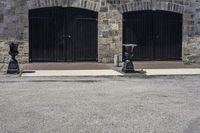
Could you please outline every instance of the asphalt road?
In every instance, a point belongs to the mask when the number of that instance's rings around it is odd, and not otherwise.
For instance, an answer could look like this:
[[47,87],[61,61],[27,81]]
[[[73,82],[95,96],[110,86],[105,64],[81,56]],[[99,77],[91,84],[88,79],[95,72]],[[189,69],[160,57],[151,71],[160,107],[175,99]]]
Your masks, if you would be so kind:
[[200,76],[194,76],[182,77],[161,77],[144,79],[146,78],[125,78],[121,77],[103,78],[35,78],[26,78],[0,77],[0,133],[200,133]]

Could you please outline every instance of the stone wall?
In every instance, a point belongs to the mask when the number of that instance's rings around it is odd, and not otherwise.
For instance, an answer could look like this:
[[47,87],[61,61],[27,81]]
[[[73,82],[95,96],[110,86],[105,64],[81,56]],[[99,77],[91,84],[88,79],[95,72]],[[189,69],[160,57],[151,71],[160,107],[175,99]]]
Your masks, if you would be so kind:
[[9,57],[8,53],[9,47],[8,49],[8,45],[5,44],[5,41],[0,41],[0,61],[3,62],[8,62]]
[[1,0],[0,3],[0,62],[8,62],[9,56],[8,54],[9,48],[8,44],[6,43],[9,39],[10,40],[16,39],[21,41],[19,48],[19,53],[18,57],[17,57],[20,63],[28,62],[28,29],[28,10],[27,6],[26,1],[20,0],[12,1],[14,0]]
[[189,58],[194,61],[199,62],[199,49],[200,45],[199,41],[200,31],[200,0],[0,0],[0,62],[6,62],[8,55],[8,47],[5,42],[12,39],[16,39],[21,41],[20,48],[20,53],[18,58],[21,63],[28,62],[29,51],[28,46],[29,46],[28,41],[28,33],[29,29],[28,24],[28,10],[37,8],[46,7],[60,6],[65,7],[74,7],[83,8],[95,11],[99,13],[98,23],[98,56],[99,62],[112,62],[115,54],[122,54],[122,16],[123,12],[126,12],[140,10],[162,10],[176,12],[183,14],[183,59]]
[[99,62],[113,62],[114,55],[116,54],[120,55],[122,52],[122,14],[121,14],[116,6],[104,0],[101,1],[101,6],[99,14],[99,39],[98,45],[99,49],[98,54],[99,52]]
[[199,36],[195,36],[190,38],[189,37],[188,45],[187,43],[187,48],[185,52],[185,53],[187,57],[187,60],[188,58],[191,62],[195,62],[200,63],[200,38]]
[[[19,48],[19,53],[17,57],[15,58],[21,63],[26,63],[28,60],[28,56],[29,58],[28,52],[27,52],[29,48],[28,49],[28,45],[27,41],[22,42],[21,40],[18,50]],[[7,42],[8,41],[0,41],[0,60],[1,62],[5,62],[5,63],[9,62],[9,59],[10,57],[8,53],[9,51],[9,46]]]

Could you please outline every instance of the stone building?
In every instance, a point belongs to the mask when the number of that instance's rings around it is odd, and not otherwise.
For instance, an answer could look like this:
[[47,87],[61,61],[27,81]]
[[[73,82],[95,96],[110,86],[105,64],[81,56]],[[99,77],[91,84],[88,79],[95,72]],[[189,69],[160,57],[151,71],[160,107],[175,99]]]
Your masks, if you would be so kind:
[[[0,62],[7,62],[8,58],[8,46],[6,42],[10,40],[15,39],[20,42],[18,59],[21,63],[39,61],[45,62],[48,61],[88,61],[89,59],[101,62],[112,62],[114,55],[122,55],[123,52],[122,43],[135,43],[140,44],[137,57],[142,60],[162,60],[181,59],[189,59],[195,62],[200,62],[200,0],[0,0]],[[75,14],[76,18],[71,17],[71,19],[76,19],[77,21],[70,25],[71,22],[70,17],[65,17],[71,13],[71,15]],[[72,41],[67,41],[59,38],[66,38],[64,37],[72,38]],[[70,34],[68,33],[71,26],[73,28]],[[64,29],[68,27],[67,34]],[[166,24],[168,18],[170,24]],[[74,46],[73,42],[76,42],[76,47]],[[78,54],[84,58],[77,57]],[[148,40],[149,35],[152,39]],[[90,28],[92,24],[94,28]],[[161,54],[165,52],[165,56]],[[60,15],[64,12],[65,15]],[[64,24],[67,19],[67,24]],[[152,14],[158,14],[157,16]],[[83,28],[89,28],[87,30]],[[152,33],[150,35],[146,33]],[[171,45],[177,45],[175,47]]]

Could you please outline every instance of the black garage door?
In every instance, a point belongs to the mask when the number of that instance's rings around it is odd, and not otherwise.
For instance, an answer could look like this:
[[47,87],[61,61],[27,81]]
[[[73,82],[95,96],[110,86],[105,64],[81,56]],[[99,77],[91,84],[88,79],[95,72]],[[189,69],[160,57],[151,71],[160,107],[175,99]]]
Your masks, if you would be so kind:
[[46,8],[31,10],[29,12],[29,34],[30,46],[29,50],[30,54],[30,62],[54,62],[77,61],[97,61],[97,20],[98,14],[95,12],[87,10],[75,8],[69,8],[54,7],[50,8]]
[[182,53],[182,16],[181,14],[164,11],[135,11],[137,12],[132,12],[124,13],[123,16],[123,43],[126,44],[135,43],[133,44],[138,44],[138,48],[137,46],[134,51],[135,55],[134,59],[137,60],[174,60],[181,59]]

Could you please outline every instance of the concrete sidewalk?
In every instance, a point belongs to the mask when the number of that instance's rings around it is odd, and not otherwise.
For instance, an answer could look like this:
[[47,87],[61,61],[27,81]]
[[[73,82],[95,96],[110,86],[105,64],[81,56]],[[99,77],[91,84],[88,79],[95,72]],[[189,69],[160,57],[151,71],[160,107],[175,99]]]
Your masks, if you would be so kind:
[[134,76],[143,75],[140,72],[142,69],[147,72],[146,75],[149,76],[158,76],[162,75],[163,76],[168,75],[166,76],[173,75],[200,75],[200,64],[184,65],[182,61],[136,61],[138,62],[134,62],[135,68],[138,72],[139,73],[128,74],[126,74],[122,73],[122,67],[114,67],[113,64],[92,62],[67,63],[32,63],[23,65],[23,69],[21,69],[25,72],[21,75],[24,76],[37,76],[35,77],[42,76],[51,76],[49,77],[56,76],[71,76],[69,77],[78,76],[76,77],[85,76]]
[[72,77],[77,76],[75,77],[90,76],[122,76],[123,74],[113,70],[35,70],[37,71],[32,71],[28,72],[27,70],[27,72],[25,71],[22,75],[22,77],[33,77],[31,76],[35,77],[40,76],[38,77],[50,76],[48,77],[57,76],[68,76]]
[[[85,77],[89,76],[93,77],[98,76],[136,76],[141,75],[143,74],[139,74],[141,70],[141,69],[137,69],[138,72],[137,73],[133,73],[129,74],[121,73],[121,71],[117,71],[113,70],[109,69],[111,70],[43,70],[29,71],[25,71],[22,75],[22,77],[49,77],[58,76],[75,77]],[[179,75],[200,75],[200,69],[198,68],[188,68],[182,69],[179,68],[175,69],[144,69],[142,70],[146,72],[145,76],[162,76]]]
[[32,63],[24,64],[23,66],[23,70],[101,70],[110,69],[110,66],[108,64],[95,62],[77,62],[73,63],[69,62],[64,62],[62,63]]
[[[134,64],[135,68],[137,71],[141,71],[143,68],[143,71],[146,71],[146,75],[149,76],[162,76],[179,75],[200,75],[200,64],[198,64],[194,63],[190,65],[186,65],[181,61],[135,61]],[[121,68],[118,68],[118,70],[121,70]]]
[[[66,62],[62,63],[32,63],[24,64],[23,66],[23,70],[97,70],[112,69],[116,69],[113,65],[113,63],[107,63],[89,62],[83,62],[73,63]],[[184,68],[200,68],[200,64],[198,64],[184,65],[182,61],[134,61],[135,69],[167,69]],[[122,64],[121,65],[122,67]]]
[[175,69],[144,69],[145,72],[146,70],[146,75],[149,76],[163,76],[167,75],[165,76],[174,75],[200,75],[200,68],[179,68]]
[[200,68],[200,64],[194,63],[193,63],[190,65],[186,65],[181,61],[134,61],[135,69],[171,69],[186,68]]

